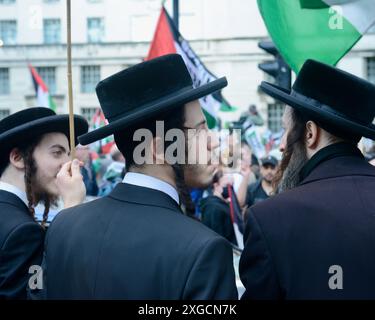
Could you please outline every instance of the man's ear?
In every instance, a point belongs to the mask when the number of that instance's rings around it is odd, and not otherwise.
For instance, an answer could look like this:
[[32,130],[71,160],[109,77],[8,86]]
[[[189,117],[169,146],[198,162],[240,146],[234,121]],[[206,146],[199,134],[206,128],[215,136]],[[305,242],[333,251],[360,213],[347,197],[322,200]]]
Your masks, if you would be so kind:
[[10,153],[9,158],[10,164],[14,166],[15,168],[20,169],[25,169],[25,165],[23,157],[19,149],[17,148],[13,148]]
[[321,133],[320,129],[315,122],[310,120],[306,124],[306,130],[305,137],[306,147],[310,149],[314,149],[318,146]]

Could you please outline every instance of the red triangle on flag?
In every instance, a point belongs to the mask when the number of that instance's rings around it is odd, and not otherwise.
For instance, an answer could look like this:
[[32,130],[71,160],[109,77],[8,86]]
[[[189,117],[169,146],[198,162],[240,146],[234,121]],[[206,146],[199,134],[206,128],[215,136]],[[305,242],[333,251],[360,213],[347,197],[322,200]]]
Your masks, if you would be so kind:
[[28,64],[28,66],[30,70],[32,76],[32,80],[33,80],[36,92],[37,94],[38,90],[37,87],[39,86],[42,88],[43,92],[47,92],[48,90],[47,86],[46,85],[34,67],[30,64]]
[[157,25],[155,33],[152,41],[148,55],[146,61],[163,55],[169,54],[176,53],[176,47],[175,49],[174,39],[169,22],[166,15],[165,8],[163,7],[160,14]]

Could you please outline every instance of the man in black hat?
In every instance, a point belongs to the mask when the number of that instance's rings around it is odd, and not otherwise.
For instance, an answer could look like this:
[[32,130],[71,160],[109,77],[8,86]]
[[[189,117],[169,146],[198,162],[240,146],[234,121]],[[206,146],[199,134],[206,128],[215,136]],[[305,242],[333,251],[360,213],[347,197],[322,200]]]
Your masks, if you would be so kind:
[[[62,196],[65,208],[82,202],[85,192],[77,160],[72,163],[69,159],[69,115],[57,115],[51,110],[47,108],[28,108],[11,115],[0,122],[0,218],[0,299],[26,299],[26,288],[30,277],[29,268],[34,265],[41,265],[44,236],[44,230],[35,220],[35,212],[34,207],[40,202],[46,205],[42,223],[46,222],[49,208],[55,203],[58,197]],[[88,126],[87,121],[79,116],[75,116],[76,133],[79,135],[87,132]]]
[[277,176],[280,194],[251,207],[245,235],[246,244],[240,263],[240,275],[246,289],[243,299],[375,299],[375,200],[373,193],[375,186],[375,168],[368,164],[357,147],[361,136],[375,139],[375,127],[372,123],[375,113],[375,85],[336,68],[308,59],[300,72],[290,92],[274,85],[263,82],[261,88],[269,95],[287,104],[283,120],[285,133],[280,146],[283,156]]
[[[204,188],[211,183],[215,170],[211,156],[212,151],[218,147],[218,143],[209,130],[198,100],[226,86],[226,78],[219,79],[194,89],[190,75],[180,55],[172,54],[141,63],[115,74],[99,83],[96,90],[101,106],[109,124],[78,138],[80,143],[84,145],[114,134],[115,142],[125,158],[128,172],[123,179],[108,196],[64,211],[52,222],[46,241],[47,299],[237,299],[233,264],[233,256],[229,242],[199,222],[183,214],[180,208],[181,203],[187,212],[194,214],[187,187]],[[189,161],[200,158],[194,156],[206,157],[205,161],[199,162]],[[171,161],[175,152],[180,160],[176,162]],[[164,132],[158,132],[161,124]],[[167,151],[174,147],[173,152]]]

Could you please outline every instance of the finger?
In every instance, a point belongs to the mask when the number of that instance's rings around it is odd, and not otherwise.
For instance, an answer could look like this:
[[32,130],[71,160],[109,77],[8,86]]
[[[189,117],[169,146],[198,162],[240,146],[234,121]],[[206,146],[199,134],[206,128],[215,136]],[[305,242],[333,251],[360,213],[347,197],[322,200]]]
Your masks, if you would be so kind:
[[65,163],[61,168],[58,174],[58,176],[63,176],[61,175],[67,176],[65,175],[70,175],[70,173],[71,161],[68,161],[70,162]]
[[80,170],[80,161],[76,159],[74,159],[71,166],[72,177],[79,176],[81,175]]

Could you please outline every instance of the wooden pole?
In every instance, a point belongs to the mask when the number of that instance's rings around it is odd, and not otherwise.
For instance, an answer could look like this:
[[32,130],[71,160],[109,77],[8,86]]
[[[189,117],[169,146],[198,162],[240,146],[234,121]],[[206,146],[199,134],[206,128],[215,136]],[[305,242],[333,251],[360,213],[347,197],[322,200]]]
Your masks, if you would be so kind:
[[75,141],[74,118],[73,98],[72,81],[72,68],[71,45],[71,0],[67,0],[67,57],[68,65],[67,69],[68,85],[69,108],[69,115],[70,137],[71,159],[75,159]]

